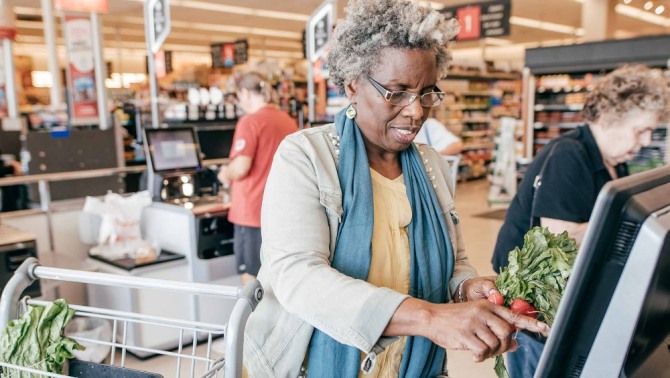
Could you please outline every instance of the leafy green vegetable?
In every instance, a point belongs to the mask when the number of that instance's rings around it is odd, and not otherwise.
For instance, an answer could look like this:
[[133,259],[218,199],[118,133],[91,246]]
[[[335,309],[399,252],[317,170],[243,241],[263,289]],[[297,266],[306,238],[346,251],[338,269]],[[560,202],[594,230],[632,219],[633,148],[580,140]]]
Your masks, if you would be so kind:
[[510,378],[510,377],[506,368],[502,355],[496,355],[495,357],[495,361],[494,370],[498,378]]
[[[62,336],[63,330],[73,316],[75,311],[70,309],[64,299],[58,299],[46,306],[30,305],[21,318],[11,321],[0,335],[0,361],[14,365],[27,367],[48,372],[62,374],[64,361],[73,357],[74,349],[81,350],[85,348],[72,339]],[[21,373],[17,378],[28,377],[30,373]]]
[[565,232],[556,235],[549,232],[547,228],[535,227],[525,235],[523,248],[516,247],[509,255],[509,264],[502,272],[496,282],[496,286],[505,299],[505,305],[509,306],[514,299],[519,298],[524,299],[535,307],[544,321],[551,326],[553,322],[576,257],[577,249],[576,242]]
[[[515,299],[520,298],[533,305],[539,314],[539,318],[551,326],[554,320],[559,303],[562,297],[576,257],[577,251],[576,241],[568,236],[567,232],[556,234],[550,233],[547,228],[535,227],[526,233],[524,237],[524,244],[522,248],[517,247],[509,253],[509,265],[503,269],[496,282],[497,289],[504,297],[504,305],[509,307]],[[507,378],[508,374],[502,356],[496,356],[496,363],[494,369],[499,378]]]

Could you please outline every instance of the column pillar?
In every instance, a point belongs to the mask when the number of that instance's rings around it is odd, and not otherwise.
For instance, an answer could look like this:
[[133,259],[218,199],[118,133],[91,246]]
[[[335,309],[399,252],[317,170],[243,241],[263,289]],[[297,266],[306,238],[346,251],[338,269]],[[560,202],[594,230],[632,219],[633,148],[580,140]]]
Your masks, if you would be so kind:
[[599,41],[607,39],[613,39],[615,30],[615,16],[616,18],[615,7],[618,0],[587,0],[582,3],[582,26],[585,32],[584,37],[584,41]]

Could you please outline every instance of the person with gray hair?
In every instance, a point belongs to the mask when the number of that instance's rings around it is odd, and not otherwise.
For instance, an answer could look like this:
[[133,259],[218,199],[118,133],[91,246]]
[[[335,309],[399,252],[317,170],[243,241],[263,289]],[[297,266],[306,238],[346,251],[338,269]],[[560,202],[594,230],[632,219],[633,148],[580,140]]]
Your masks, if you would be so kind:
[[493,277],[478,277],[464,250],[458,215],[455,211],[449,169],[434,149],[413,141],[433,106],[439,105],[445,95],[435,84],[447,74],[450,58],[448,43],[458,32],[457,23],[432,10],[408,0],[358,0],[349,2],[345,19],[337,26],[329,55],[330,77],[348,97],[351,104],[336,115],[334,124],[304,130],[287,137],[276,151],[262,204],[262,263],[258,278],[266,293],[245,327],[244,364],[250,377],[358,377],[360,372],[375,377],[431,377],[444,373],[446,349],[469,350],[477,362],[517,347],[513,338],[516,328],[547,333],[547,324],[511,312],[484,299],[496,291]]
[[[522,246],[526,232],[533,226],[547,227],[553,234],[566,231],[580,244],[585,234],[598,194],[606,183],[614,179],[628,175],[627,162],[633,159],[641,147],[651,144],[653,130],[661,123],[666,122],[670,115],[670,89],[666,80],[661,73],[640,65],[628,65],[615,70],[598,80],[586,97],[583,112],[587,125],[559,137],[544,147],[528,168],[506,215],[505,221],[499,233],[492,261],[494,270],[499,271],[508,264],[508,254],[517,246]],[[542,341],[521,332],[517,338],[520,348],[516,352],[507,354],[509,373],[512,378],[533,377],[543,348]]]

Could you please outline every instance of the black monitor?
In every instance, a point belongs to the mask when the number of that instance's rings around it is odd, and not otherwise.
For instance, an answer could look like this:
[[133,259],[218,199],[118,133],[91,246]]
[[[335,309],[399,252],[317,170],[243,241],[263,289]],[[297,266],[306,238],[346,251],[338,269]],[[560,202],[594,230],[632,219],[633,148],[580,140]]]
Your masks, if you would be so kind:
[[666,166],[609,182],[600,192],[563,298],[534,377],[670,377],[670,352],[668,345],[670,333],[670,167]]
[[198,140],[194,129],[190,127],[176,127],[172,128],[145,129],[146,141],[149,153],[150,162],[155,173],[160,173],[181,172],[196,171],[200,170],[202,165]]
[[232,145],[235,128],[234,126],[225,126],[221,127],[213,127],[209,128],[201,127],[197,129],[198,138],[200,142],[200,147],[205,159],[221,159],[229,157]]

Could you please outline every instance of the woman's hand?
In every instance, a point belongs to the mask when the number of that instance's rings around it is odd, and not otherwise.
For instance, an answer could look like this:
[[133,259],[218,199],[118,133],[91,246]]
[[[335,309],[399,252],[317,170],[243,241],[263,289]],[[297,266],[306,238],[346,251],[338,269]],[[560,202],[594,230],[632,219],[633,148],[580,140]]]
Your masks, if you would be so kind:
[[532,332],[539,332],[546,336],[549,329],[547,325],[535,319],[517,314],[502,306],[495,305],[486,300],[481,299],[460,304],[434,304],[430,306],[427,337],[437,344],[447,349],[464,350],[470,351],[475,362],[480,362],[495,355],[515,350],[519,347],[514,338],[517,329],[526,329]]
[[[462,285],[463,302],[474,301],[481,299],[486,299],[490,295],[494,293],[499,293],[494,283],[498,276],[486,276],[484,277],[475,277],[465,280]],[[459,297],[454,299],[458,301]]]
[[459,350],[469,350],[472,354],[475,361],[480,362],[490,357],[510,350],[514,350],[518,347],[513,337],[518,329],[526,329],[532,332],[538,332],[546,335],[549,329],[547,325],[535,319],[517,314],[502,306],[497,306],[484,299],[457,304],[434,304],[414,298],[408,298],[399,306],[384,332],[385,336],[422,336],[428,338],[436,344],[446,349]]

